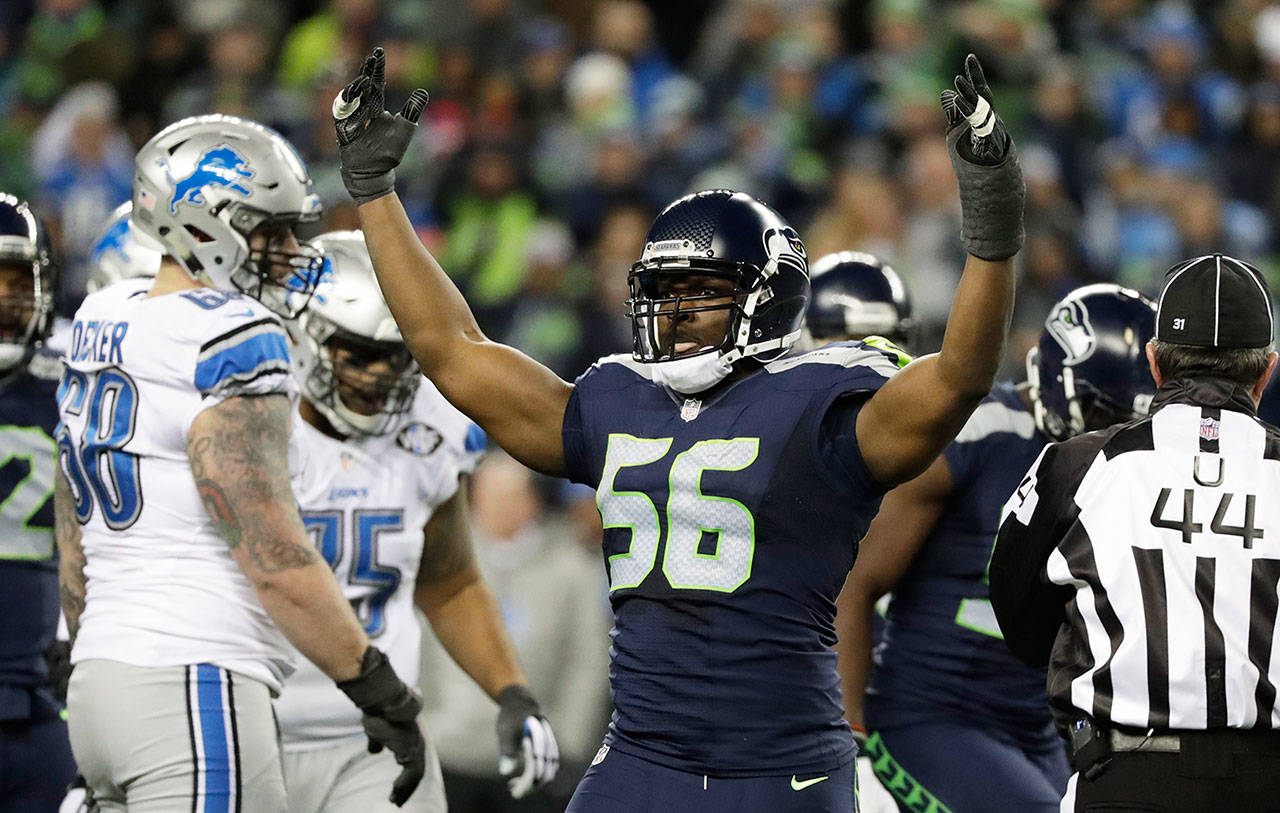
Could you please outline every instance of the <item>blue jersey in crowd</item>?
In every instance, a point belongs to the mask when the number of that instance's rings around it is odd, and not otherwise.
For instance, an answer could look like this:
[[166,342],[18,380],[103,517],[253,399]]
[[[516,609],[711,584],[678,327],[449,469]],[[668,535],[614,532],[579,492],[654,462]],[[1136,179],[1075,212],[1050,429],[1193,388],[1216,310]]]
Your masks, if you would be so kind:
[[649,379],[647,367],[621,355],[601,360],[577,380],[562,430],[570,478],[597,487],[614,614],[611,678],[615,710],[606,742],[615,750],[680,770],[725,778],[832,771],[856,753],[842,710],[834,644],[834,604],[883,491],[864,466],[855,436],[855,420],[863,402],[897,370],[894,355],[850,342],[788,357],[728,386],[705,402],[695,396],[679,402]]
[[58,583],[53,531],[54,519],[53,490],[56,461],[55,430],[57,415],[55,396],[60,365],[54,357],[41,354],[26,368],[0,383],[0,538],[0,720],[26,720],[58,713],[52,697],[40,688],[48,680],[44,654],[55,636],[58,617]]
[[964,716],[989,719],[1012,734],[1042,737],[1049,723],[1043,670],[1029,668],[1016,659],[1003,643],[989,600],[986,572],[1002,508],[1049,439],[1040,433],[1014,385],[1001,383],[982,401],[958,436],[943,452],[954,484],[951,497],[936,526],[893,591],[883,641],[877,648],[875,666],[869,688],[868,713],[882,700],[894,702],[893,722],[907,723],[899,703],[924,710],[951,709]]

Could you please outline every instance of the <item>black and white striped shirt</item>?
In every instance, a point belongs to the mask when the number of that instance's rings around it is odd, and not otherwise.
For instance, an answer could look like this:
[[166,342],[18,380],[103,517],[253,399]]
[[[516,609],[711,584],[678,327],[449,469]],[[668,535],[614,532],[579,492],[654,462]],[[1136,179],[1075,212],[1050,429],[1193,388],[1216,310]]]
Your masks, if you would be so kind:
[[1009,501],[990,565],[991,599],[1008,646],[1029,664],[1048,665],[1048,694],[1056,721],[1064,727],[1084,712],[1103,724],[1162,729],[1271,728],[1280,725],[1275,693],[1280,674],[1275,643],[1280,554],[1280,431],[1257,420],[1249,393],[1222,380],[1166,382],[1152,402],[1152,417],[1048,446]]

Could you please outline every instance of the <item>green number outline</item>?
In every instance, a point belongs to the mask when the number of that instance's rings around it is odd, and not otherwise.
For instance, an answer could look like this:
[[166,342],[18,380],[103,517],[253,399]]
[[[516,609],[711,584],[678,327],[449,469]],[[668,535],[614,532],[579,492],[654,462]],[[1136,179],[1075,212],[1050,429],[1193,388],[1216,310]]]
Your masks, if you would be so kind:
[[[48,539],[48,553],[0,553],[0,560],[27,560],[31,561],[46,560],[53,556],[54,546],[54,536],[52,530],[29,524],[31,520],[41,509],[53,493],[53,483],[51,479],[49,486],[42,499],[38,498],[34,507],[28,515],[22,518],[22,528],[32,533],[46,535]],[[3,515],[11,502],[29,483],[37,473],[37,465],[34,450],[32,453],[10,452],[0,461],[0,467],[6,466],[13,459],[25,459],[28,463],[28,473],[23,479],[17,482],[9,494],[0,503],[0,515]],[[47,443],[49,447],[50,475],[56,475],[57,463],[57,444],[41,427],[27,426],[4,425],[0,427],[0,433],[9,432],[19,432],[33,435]]]
[[[755,518],[751,511],[741,502],[727,497],[719,497],[703,494],[701,486],[702,475],[706,471],[742,471],[758,460],[759,448],[759,438],[703,439],[675,457],[668,474],[667,529],[663,558],[663,574],[674,589],[696,589],[732,593],[749,579],[753,568],[755,547]],[[725,588],[706,585],[676,583],[668,567],[668,560],[670,556],[672,530],[671,503],[674,492],[674,473],[681,459],[702,447],[714,444],[738,444],[744,442],[752,444],[751,457],[743,465],[731,468],[704,466],[699,467],[696,480],[695,499],[731,503],[740,507],[747,517],[749,523],[747,568],[744,577],[731,587]],[[702,532],[713,532],[717,533],[716,554],[702,554],[697,551],[695,542],[694,557],[706,560],[720,558],[720,544],[725,528],[708,528],[699,524],[699,538]]]
[[[608,496],[637,496],[643,499],[652,513],[654,528],[657,536],[648,565],[633,583],[619,584],[610,583],[610,593],[614,590],[638,587],[652,570],[659,546],[662,540],[662,530],[657,509],[652,499],[642,492],[634,491],[615,491],[614,486],[618,473],[624,468],[635,466],[650,465],[662,459],[669,451],[674,438],[641,438],[623,433],[610,433],[606,450],[606,465],[608,461],[608,449],[613,443],[615,438],[624,438],[644,446],[661,444],[661,452],[652,458],[620,465],[614,470],[608,480]],[[618,560],[630,558],[633,554],[632,549],[636,540],[636,527],[634,523],[602,524],[603,529],[618,528],[628,528],[631,532],[627,551],[606,558],[611,582],[614,574],[613,563]],[[599,504],[602,492],[598,490],[596,496],[597,510],[600,511],[603,523],[604,512]]]

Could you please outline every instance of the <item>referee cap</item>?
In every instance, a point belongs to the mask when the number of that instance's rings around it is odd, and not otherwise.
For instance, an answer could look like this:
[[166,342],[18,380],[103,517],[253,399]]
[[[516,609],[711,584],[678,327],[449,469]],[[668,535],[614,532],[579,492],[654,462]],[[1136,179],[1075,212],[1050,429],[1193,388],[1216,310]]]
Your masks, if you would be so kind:
[[1272,343],[1274,329],[1271,299],[1265,280],[1255,267],[1229,256],[1217,253],[1181,262],[1167,272],[1158,305],[1156,340],[1166,343],[1196,347],[1229,349],[1266,347]]

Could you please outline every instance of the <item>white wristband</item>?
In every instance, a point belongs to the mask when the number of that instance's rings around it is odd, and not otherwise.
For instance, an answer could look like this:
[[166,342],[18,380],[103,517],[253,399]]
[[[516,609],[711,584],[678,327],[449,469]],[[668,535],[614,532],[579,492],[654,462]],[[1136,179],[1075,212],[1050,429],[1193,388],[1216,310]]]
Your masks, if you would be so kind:
[[989,136],[994,129],[995,117],[990,105],[985,98],[979,95],[974,111],[967,116],[974,135],[981,137]]

